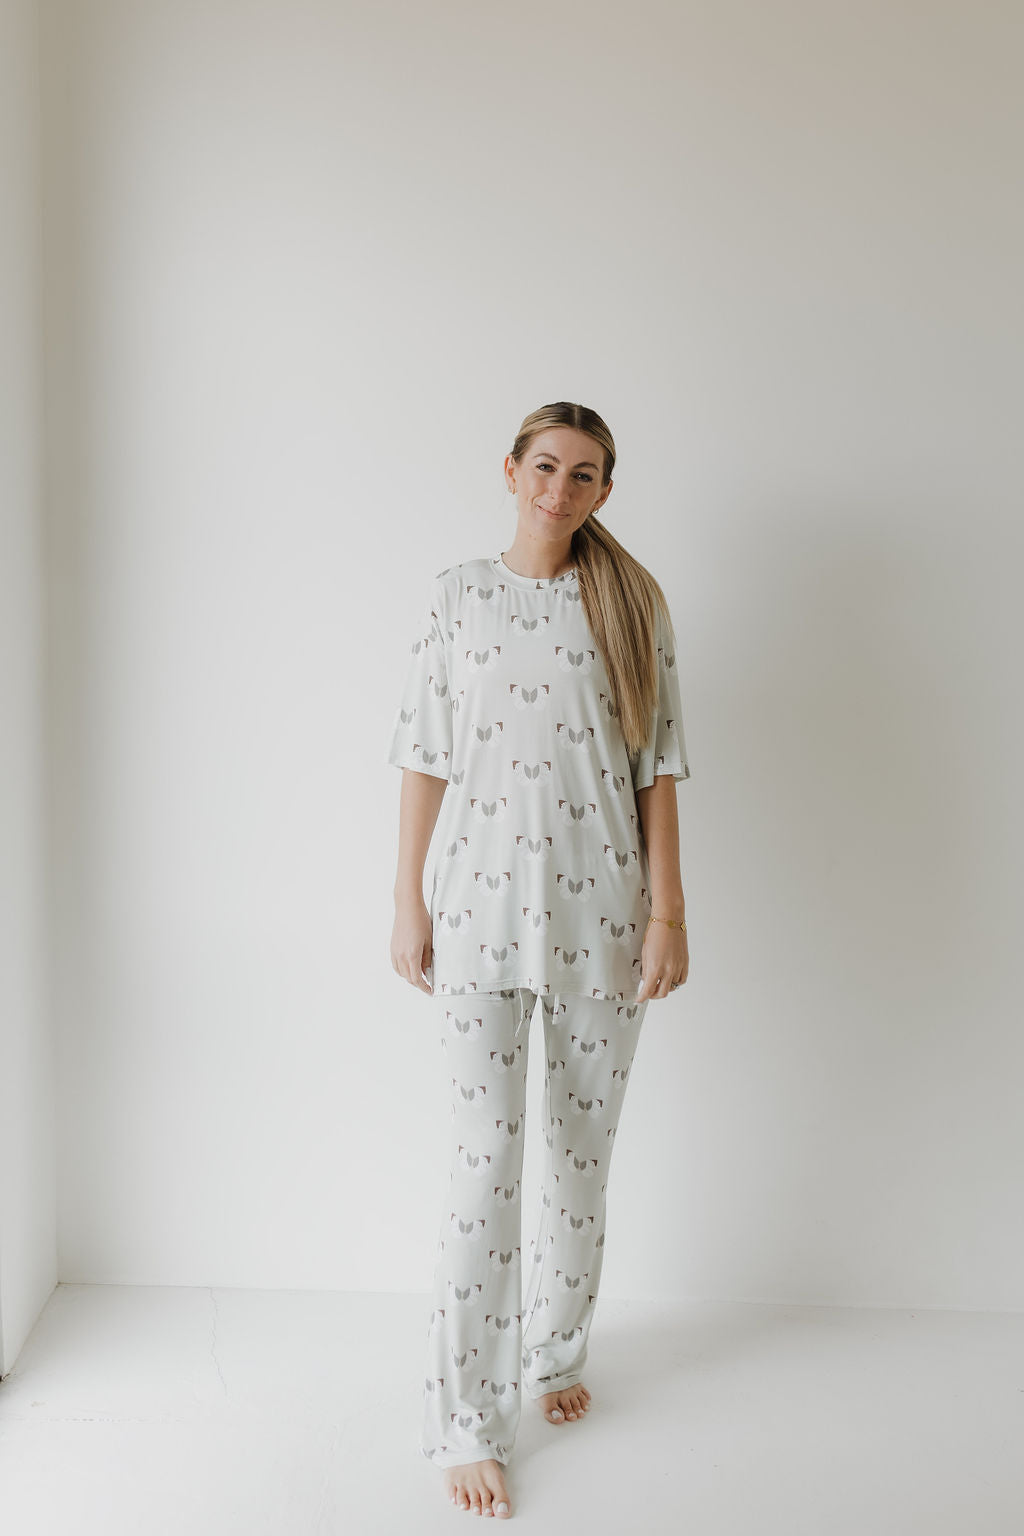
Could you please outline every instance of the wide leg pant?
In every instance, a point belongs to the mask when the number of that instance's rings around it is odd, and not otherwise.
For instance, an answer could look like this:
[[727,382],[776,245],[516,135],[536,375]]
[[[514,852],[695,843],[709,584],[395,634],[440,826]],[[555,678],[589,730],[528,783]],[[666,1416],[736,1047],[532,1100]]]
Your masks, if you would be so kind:
[[524,1261],[521,1256],[521,1194],[530,1024],[539,995],[523,987],[495,993],[441,995],[442,1046],[451,1083],[451,1170],[438,1239],[423,1407],[422,1453],[441,1468],[488,1458],[508,1462],[518,1426],[523,1388],[533,1399],[581,1381],[603,1260],[607,1177],[622,1103],[647,1001],[623,1003],[570,994],[541,995],[546,1061],[543,1116],[546,1147],[539,1230]]

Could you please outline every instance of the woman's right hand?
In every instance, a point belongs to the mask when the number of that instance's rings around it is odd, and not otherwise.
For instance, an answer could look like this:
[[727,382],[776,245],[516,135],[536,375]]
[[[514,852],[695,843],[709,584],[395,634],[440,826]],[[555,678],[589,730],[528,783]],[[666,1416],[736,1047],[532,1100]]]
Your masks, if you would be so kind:
[[433,996],[432,988],[423,974],[432,963],[432,924],[430,914],[424,901],[420,898],[396,902],[396,912],[391,941],[391,959],[394,970],[412,985]]

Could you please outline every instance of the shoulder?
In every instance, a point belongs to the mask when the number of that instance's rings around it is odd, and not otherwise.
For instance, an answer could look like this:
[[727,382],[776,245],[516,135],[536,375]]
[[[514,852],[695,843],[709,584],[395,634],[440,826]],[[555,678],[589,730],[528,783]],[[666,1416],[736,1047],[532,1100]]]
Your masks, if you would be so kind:
[[457,606],[465,592],[473,587],[491,585],[494,578],[494,568],[491,560],[485,556],[467,560],[448,566],[435,574],[432,585],[432,597],[447,609]]

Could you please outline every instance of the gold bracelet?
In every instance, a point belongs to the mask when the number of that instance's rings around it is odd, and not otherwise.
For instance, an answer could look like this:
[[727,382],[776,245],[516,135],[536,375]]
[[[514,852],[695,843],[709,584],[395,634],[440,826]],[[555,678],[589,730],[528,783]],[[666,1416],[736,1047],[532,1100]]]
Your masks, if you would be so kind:
[[658,921],[662,922],[671,927],[679,927],[682,931],[686,932],[686,924],[685,919],[677,921],[656,917],[652,914],[649,918],[649,922]]

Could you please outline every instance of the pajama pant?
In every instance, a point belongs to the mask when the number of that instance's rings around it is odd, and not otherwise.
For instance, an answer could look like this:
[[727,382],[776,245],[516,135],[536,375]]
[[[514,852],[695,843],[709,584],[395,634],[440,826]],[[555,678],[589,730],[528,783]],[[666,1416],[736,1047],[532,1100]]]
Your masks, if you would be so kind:
[[524,1263],[521,1258],[521,1186],[530,1023],[539,996],[525,987],[495,993],[441,995],[442,1045],[451,1085],[451,1170],[438,1239],[423,1402],[422,1453],[441,1468],[493,1457],[507,1463],[519,1423],[522,1387],[532,1399],[581,1382],[603,1261],[607,1178],[620,1111],[647,1001],[627,1003],[568,994],[541,995],[546,1061],[543,1113],[546,1150],[539,1230]]

